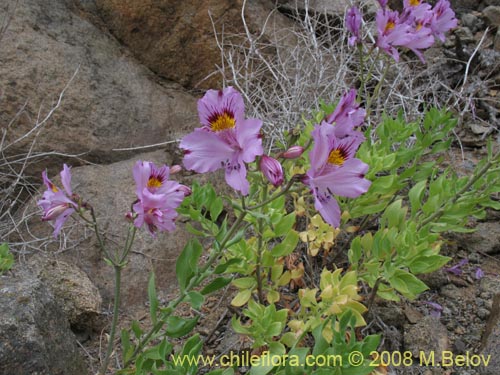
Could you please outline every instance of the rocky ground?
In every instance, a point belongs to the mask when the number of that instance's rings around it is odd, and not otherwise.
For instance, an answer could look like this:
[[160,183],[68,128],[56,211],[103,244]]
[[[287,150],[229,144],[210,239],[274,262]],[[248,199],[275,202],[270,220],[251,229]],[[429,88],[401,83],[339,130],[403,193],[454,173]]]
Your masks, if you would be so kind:
[[[202,90],[218,84],[218,76],[209,74],[220,64],[220,54],[212,34],[213,23],[204,16],[210,8],[215,27],[225,25],[234,35],[241,30],[240,1],[164,1],[146,6],[140,1],[80,0],[56,0],[49,8],[34,0],[18,0],[0,4],[0,122],[9,135],[1,142],[3,155],[17,155],[33,145],[32,138],[21,135],[39,133],[35,149],[38,154],[54,153],[31,164],[26,173],[38,176],[40,170],[47,167],[54,176],[62,160],[71,160],[73,165],[95,163],[74,168],[75,184],[104,213],[101,218],[110,237],[118,239],[122,221],[113,214],[129,205],[133,190],[130,170],[135,160],[145,159],[172,164],[179,163],[180,156],[174,147],[162,145],[159,151],[140,154],[131,148],[175,139],[196,125],[196,98]],[[0,320],[0,374],[91,374],[97,371],[110,320],[111,274],[89,232],[76,225],[71,225],[65,236],[58,241],[50,240],[50,228],[40,223],[32,202],[2,216],[2,232],[18,256],[16,267],[0,278],[0,316],[9,318]],[[484,222],[470,222],[477,230],[474,234],[447,236],[444,254],[453,258],[448,267],[422,278],[431,288],[416,301],[399,303],[376,302],[365,333],[381,333],[385,336],[382,350],[413,352],[417,361],[419,353],[450,351],[457,355],[469,353],[491,355],[489,366],[439,367],[418,366],[381,369],[390,374],[498,374],[500,368],[500,213],[491,211]],[[496,0],[455,0],[454,5],[461,23],[444,45],[430,52],[428,59],[438,62],[448,99],[444,104],[453,109],[460,118],[455,149],[450,152],[450,162],[465,173],[483,156],[486,136],[499,138],[500,120],[500,2]],[[124,328],[134,319],[146,324],[149,309],[144,294],[148,271],[155,270],[159,276],[160,299],[167,302],[175,292],[175,276],[171,271],[180,246],[189,236],[180,223],[178,231],[154,242],[147,235],[139,236],[137,249],[124,276],[124,301],[121,311]],[[206,342],[206,354],[222,354],[232,350],[247,350],[250,344],[230,330],[230,318],[233,313],[229,305],[233,291],[228,289],[210,298],[202,310],[203,319],[197,329]],[[274,30],[287,29],[304,11],[303,3],[281,0],[272,20]],[[249,1],[249,27],[252,32],[261,29],[274,2]],[[318,12],[336,13],[345,6],[319,0],[311,3]],[[26,197],[38,188],[39,180],[26,179]],[[162,33],[165,24],[176,26]],[[64,94],[61,106],[57,101],[60,93]]]

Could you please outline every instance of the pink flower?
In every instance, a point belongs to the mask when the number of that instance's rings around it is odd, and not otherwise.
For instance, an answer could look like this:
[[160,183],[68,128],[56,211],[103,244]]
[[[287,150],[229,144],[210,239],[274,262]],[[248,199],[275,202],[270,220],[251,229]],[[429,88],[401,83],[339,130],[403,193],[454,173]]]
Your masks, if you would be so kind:
[[246,178],[247,171],[245,163],[253,162],[256,157],[263,154],[262,143],[260,132],[262,121],[257,119],[244,119],[244,104],[241,94],[231,87],[222,90],[209,90],[202,99],[198,100],[198,109],[200,121],[203,126],[196,129],[181,140],[180,146],[184,151],[184,166],[189,170],[193,170],[199,173],[209,172],[224,168],[226,181],[230,186],[244,195],[248,194],[249,184]]
[[157,231],[171,231],[175,230],[175,225],[174,221],[177,216],[176,209],[184,197],[183,193],[177,197],[177,201],[166,199],[165,194],[152,194],[149,190],[145,189],[141,198],[138,202],[133,205],[133,209],[137,216],[134,221],[134,225],[139,228],[146,224],[147,228],[152,235],[155,236]]
[[42,199],[37,202],[37,203],[44,211],[42,218],[43,221],[54,221],[54,229],[53,236],[57,237],[62,227],[71,214],[73,213],[78,206],[72,199],[73,194],[71,188],[71,176],[70,169],[65,163],[60,174],[64,190],[63,192],[51,182],[51,181],[47,176],[46,170],[42,172],[42,177],[47,189],[44,193]]
[[337,137],[334,126],[324,122],[315,128],[312,134],[314,146],[310,154],[311,167],[303,182],[309,186],[315,199],[315,207],[326,222],[335,227],[340,226],[340,208],[334,196],[337,195],[345,197],[354,198],[366,192],[372,183],[364,178],[369,166],[353,156],[364,139],[360,134],[348,135],[341,139]]
[[412,41],[411,26],[401,21],[399,15],[398,11],[380,10],[376,14],[376,22],[378,31],[377,46],[393,57],[396,62],[399,61],[399,53],[395,47],[404,45]]
[[362,16],[360,11],[358,7],[353,6],[347,13],[345,23],[346,23],[346,27],[352,35],[349,39],[349,46],[353,46],[361,42],[360,31],[361,30]]
[[433,12],[433,16],[431,20],[430,25],[432,31],[443,43],[445,40],[445,33],[457,26],[457,20],[454,11],[450,8],[450,4],[448,0],[439,0],[436,4],[432,10]]
[[291,146],[287,151],[283,152],[280,156],[286,159],[295,159],[301,156],[304,151],[304,148],[301,146]]
[[153,163],[148,161],[137,161],[133,169],[133,173],[136,184],[136,193],[138,198],[141,199],[144,191],[146,190],[154,194],[163,194],[168,196],[171,194],[178,195],[182,185],[174,181],[169,180],[170,170],[168,166],[164,165],[159,168]]
[[366,115],[365,109],[360,107],[360,106],[356,101],[357,90],[353,89],[343,95],[336,108],[333,113],[326,117],[326,122],[330,124],[336,123],[334,129],[336,138],[342,138],[353,133],[354,128],[362,124]]
[[266,155],[262,155],[260,162],[260,169],[266,178],[274,187],[278,187],[282,184],[284,180],[284,176],[281,164],[275,159]]
[[133,173],[136,184],[136,192],[138,200],[133,206],[133,210],[137,216],[134,221],[134,225],[139,228],[146,224],[148,229],[153,236],[159,231],[171,231],[175,229],[175,225],[174,221],[177,216],[176,208],[181,204],[185,196],[191,194],[191,189],[174,181],[168,180],[169,176],[169,168],[165,165],[158,168],[154,163],[146,161],[138,161],[133,168]]

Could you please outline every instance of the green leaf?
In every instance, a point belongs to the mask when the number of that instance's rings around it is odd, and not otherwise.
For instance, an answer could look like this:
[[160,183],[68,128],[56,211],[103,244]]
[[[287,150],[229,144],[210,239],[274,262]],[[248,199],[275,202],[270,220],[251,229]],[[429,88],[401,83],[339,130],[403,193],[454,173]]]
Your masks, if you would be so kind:
[[196,310],[199,310],[203,304],[204,300],[204,296],[200,293],[195,291],[192,291],[188,293],[188,297],[191,302],[192,307]]
[[196,325],[199,317],[192,318],[188,319],[171,315],[167,319],[166,335],[173,338],[178,338],[187,335]]
[[157,320],[157,312],[159,304],[159,301],[157,297],[155,283],[155,277],[154,272],[151,272],[148,284],[148,295],[150,307],[150,314],[151,320],[153,324],[156,324]]
[[279,237],[286,235],[292,228],[295,223],[295,220],[296,216],[294,212],[291,213],[283,217],[275,227],[274,232],[278,238]]
[[223,202],[221,198],[216,198],[212,203],[210,206],[210,216],[212,220],[212,221],[216,221],[219,216],[223,210]]
[[451,258],[439,255],[433,255],[431,256],[422,256],[415,259],[408,265],[412,273],[415,274],[429,273],[439,269],[451,260]]
[[185,291],[184,290],[195,273],[197,269],[197,263],[201,255],[203,250],[201,245],[197,239],[191,239],[188,243],[184,248],[177,260],[176,265],[176,273],[181,291]]
[[393,276],[389,278],[389,283],[399,292],[407,298],[411,300],[415,299],[419,294],[428,289],[427,285],[417,278],[412,274],[406,271],[398,269],[399,270],[395,270]]
[[230,283],[232,279],[230,278],[219,277],[213,280],[201,290],[201,295],[206,295],[223,288]]
[[132,321],[131,328],[134,333],[135,337],[138,339],[140,338],[143,332],[138,321],[137,320],[133,320],[135,321]]
[[231,305],[238,307],[240,307],[247,303],[251,296],[252,290],[246,289],[239,292],[238,292],[231,302]]
[[2,243],[0,246],[0,276],[3,272],[7,271],[11,269],[13,264],[14,264],[14,255],[10,252],[9,247],[6,243]]
[[410,190],[408,194],[410,202],[411,208],[411,216],[414,217],[420,208],[422,204],[421,202],[423,193],[425,188],[426,188],[427,181],[423,180],[414,185]]
[[271,251],[271,254],[275,257],[280,257],[288,255],[294,251],[297,246],[299,239],[299,234],[294,230],[290,230],[282,242],[274,247]]

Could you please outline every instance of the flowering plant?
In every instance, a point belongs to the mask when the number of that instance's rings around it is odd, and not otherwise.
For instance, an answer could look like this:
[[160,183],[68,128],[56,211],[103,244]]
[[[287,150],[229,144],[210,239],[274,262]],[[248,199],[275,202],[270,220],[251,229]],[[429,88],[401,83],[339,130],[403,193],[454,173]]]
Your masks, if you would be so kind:
[[[428,287],[416,276],[434,271],[450,261],[440,251],[443,231],[468,231],[468,216],[482,217],[486,207],[500,208],[490,194],[500,191],[500,179],[497,172],[500,156],[489,142],[487,157],[469,177],[460,177],[450,168],[443,171],[436,159],[449,148],[456,123],[448,112],[432,109],[416,122],[385,118],[374,127],[369,122],[370,104],[378,94],[381,82],[372,90],[367,85],[372,67],[364,71],[364,55],[376,49],[398,61],[401,46],[423,58],[422,51],[457,23],[447,1],[441,0],[433,7],[421,1],[406,0],[403,13],[391,11],[382,0],[376,16],[378,34],[375,44],[369,48],[363,36],[361,9],[353,8],[347,12],[346,26],[352,35],[347,43],[360,51],[360,88],[346,91],[336,104],[326,104],[306,118],[299,134],[286,133],[283,144],[264,153],[263,119],[247,118],[242,94],[233,87],[209,91],[198,101],[198,113],[201,126],[182,138],[180,146],[184,153],[183,166],[200,174],[224,169],[226,183],[234,190],[234,194],[221,195],[210,184],[186,186],[169,179],[180,167],[157,166],[150,162],[138,161],[133,169],[136,193],[131,212],[125,213],[129,223],[129,232],[121,254],[108,252],[91,205],[72,191],[70,169],[65,165],[61,175],[63,190],[59,189],[43,174],[47,189],[39,203],[44,212],[41,219],[53,222],[56,236],[69,216],[77,214],[94,228],[107,262],[114,268],[116,278],[115,307],[106,356],[99,373],[106,373],[113,350],[120,295],[120,276],[138,229],[145,227],[153,237],[162,231],[174,231],[176,217],[182,216],[192,237],[175,262],[180,294],[163,306],[157,298],[154,275],[150,276],[148,291],[151,325],[145,326],[133,321],[131,329],[121,332],[121,374],[198,374],[198,364],[174,361],[175,356],[200,354],[204,346],[199,334],[191,334],[202,316],[184,317],[176,314],[177,307],[185,302],[198,312],[209,294],[231,285],[235,290],[230,304],[239,312],[230,319],[234,331],[246,336],[254,353],[266,351],[275,356],[294,355],[299,359],[294,368],[285,363],[269,364],[257,361],[249,372],[253,374],[367,374],[376,372],[369,355],[380,343],[380,335],[363,335],[357,328],[366,325],[366,315],[377,296],[386,300],[414,299]],[[353,351],[361,353],[361,361],[354,366],[309,364],[304,359],[309,355],[333,354],[345,358]],[[212,370],[211,374],[234,374],[233,367]],[[380,62],[391,66],[392,60],[382,56]],[[178,346],[173,339],[187,338]],[[321,268],[317,273],[311,264]]]

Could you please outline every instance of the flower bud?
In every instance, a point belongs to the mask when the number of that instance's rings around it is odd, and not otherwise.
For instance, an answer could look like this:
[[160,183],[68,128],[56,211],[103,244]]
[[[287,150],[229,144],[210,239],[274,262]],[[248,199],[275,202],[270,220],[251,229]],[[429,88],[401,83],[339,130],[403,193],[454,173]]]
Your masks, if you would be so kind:
[[180,185],[178,189],[178,191],[182,191],[183,192],[185,197],[190,196],[192,193],[192,189],[187,186],[183,185]]
[[179,165],[172,165],[174,166],[170,167],[170,174],[172,175],[178,173],[182,170],[182,167]]
[[275,159],[269,156],[263,155],[260,161],[260,169],[266,178],[272,185],[276,187],[280,186],[283,182],[284,176],[281,164]]
[[300,157],[304,151],[304,148],[300,146],[293,146],[283,153],[282,154],[281,156],[286,159],[294,159]]

